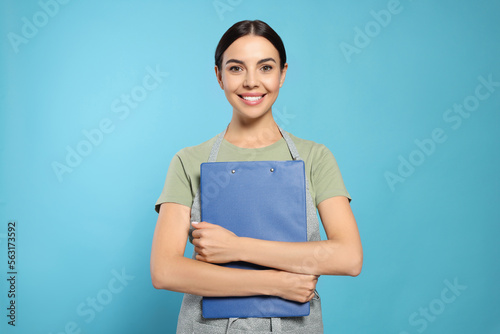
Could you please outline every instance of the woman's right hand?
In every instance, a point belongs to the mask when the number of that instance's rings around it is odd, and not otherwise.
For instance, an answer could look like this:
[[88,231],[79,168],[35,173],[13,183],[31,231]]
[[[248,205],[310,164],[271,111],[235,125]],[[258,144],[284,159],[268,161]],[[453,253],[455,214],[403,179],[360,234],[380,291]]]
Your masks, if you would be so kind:
[[273,295],[286,299],[302,303],[310,301],[315,295],[315,290],[319,275],[300,274],[289,272],[272,269],[269,270],[278,278],[273,282],[276,282],[275,292]]

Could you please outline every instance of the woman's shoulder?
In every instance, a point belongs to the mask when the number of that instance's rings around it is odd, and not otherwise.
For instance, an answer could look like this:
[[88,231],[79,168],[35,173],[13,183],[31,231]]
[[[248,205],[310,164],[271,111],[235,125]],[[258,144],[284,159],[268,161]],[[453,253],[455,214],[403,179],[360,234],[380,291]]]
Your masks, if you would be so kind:
[[197,145],[185,147],[178,151],[176,154],[181,160],[194,160],[205,161],[209,158],[210,151],[217,137],[217,135]]
[[314,141],[301,138],[296,136],[289,132],[290,137],[299,151],[299,154],[303,159],[320,156],[330,151],[324,144],[318,143]]

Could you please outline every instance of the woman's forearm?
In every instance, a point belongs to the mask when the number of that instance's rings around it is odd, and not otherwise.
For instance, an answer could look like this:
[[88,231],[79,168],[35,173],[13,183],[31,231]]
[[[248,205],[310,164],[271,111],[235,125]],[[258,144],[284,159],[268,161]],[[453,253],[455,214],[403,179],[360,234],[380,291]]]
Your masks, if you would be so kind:
[[165,259],[163,269],[152,268],[152,277],[155,288],[193,294],[203,296],[213,296],[217,297],[232,296],[271,295],[299,302],[307,302],[313,297],[318,278],[314,275],[305,275],[275,270],[252,270],[228,268],[179,256],[175,256]]
[[235,245],[239,259],[269,267],[300,273],[306,273],[320,275],[344,275],[357,276],[361,271],[363,260],[363,252],[358,229],[347,198],[339,196],[323,200],[318,206],[319,211],[328,240],[305,242],[281,242],[242,238]]
[[155,288],[193,294],[203,296],[238,296],[261,295],[269,295],[273,294],[273,279],[272,274],[264,271],[235,269],[207,263],[180,256],[173,256],[164,260],[164,264],[161,269],[152,270],[152,278]]
[[360,273],[362,264],[362,253],[361,246],[356,242],[342,242],[334,240],[328,240],[305,242],[287,242],[271,241],[248,238],[240,238],[237,255],[239,260],[253,263],[264,266],[297,273],[320,275],[345,275],[356,276]]

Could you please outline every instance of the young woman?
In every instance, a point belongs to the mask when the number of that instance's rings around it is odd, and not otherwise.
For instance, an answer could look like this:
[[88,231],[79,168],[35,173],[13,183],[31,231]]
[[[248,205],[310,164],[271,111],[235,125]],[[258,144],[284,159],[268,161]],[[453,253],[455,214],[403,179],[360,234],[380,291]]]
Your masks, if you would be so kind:
[[[196,146],[184,148],[175,155],[169,167],[164,188],[155,206],[159,216],[154,234],[151,258],[151,274],[154,287],[185,293],[178,321],[177,333],[269,333],[282,331],[288,333],[323,333],[320,299],[315,288],[319,275],[359,275],[362,265],[362,248],[356,223],[349,204],[350,197],[344,186],[339,169],[331,152],[323,145],[299,138],[282,130],[273,120],[272,107],[284,82],[288,66],[282,39],[265,22],[257,21],[239,21],[222,36],[215,53],[215,75],[233,109],[232,117],[227,129],[217,136]],[[207,161],[214,150],[217,161],[247,161],[292,160],[291,153],[296,151],[305,163],[308,198],[308,242],[278,242],[239,237],[220,226],[200,221],[199,196],[200,164]],[[252,295],[271,295],[298,302],[310,302],[310,315],[303,317],[204,319],[201,312],[201,296],[248,296]],[[268,270],[250,270],[227,268],[216,264],[233,261],[244,261],[272,268]],[[192,260],[183,256],[190,229],[195,229],[192,233],[195,254]],[[316,209],[318,209],[328,240],[320,240]]]

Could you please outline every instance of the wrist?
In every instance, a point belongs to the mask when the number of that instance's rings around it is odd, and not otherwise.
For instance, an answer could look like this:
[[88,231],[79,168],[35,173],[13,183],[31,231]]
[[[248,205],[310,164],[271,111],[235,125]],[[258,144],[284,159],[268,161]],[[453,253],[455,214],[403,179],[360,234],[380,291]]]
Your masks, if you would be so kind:
[[277,270],[273,269],[269,269],[267,270],[258,270],[259,274],[261,274],[261,285],[260,283],[261,289],[260,294],[271,296],[279,296],[279,291],[281,279],[281,272]]
[[249,256],[249,252],[248,243],[250,239],[246,237],[238,237],[236,240],[236,248],[235,246],[236,251],[235,253],[236,257],[235,261],[239,261],[250,262]]

